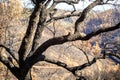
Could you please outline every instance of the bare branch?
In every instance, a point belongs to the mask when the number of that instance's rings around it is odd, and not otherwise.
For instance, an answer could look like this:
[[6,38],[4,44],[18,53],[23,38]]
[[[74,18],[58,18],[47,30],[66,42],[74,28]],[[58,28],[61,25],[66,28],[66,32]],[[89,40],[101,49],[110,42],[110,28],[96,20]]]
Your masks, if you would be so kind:
[[79,29],[78,25],[79,27],[79,23],[80,25],[82,21],[83,22],[90,10],[101,3],[101,0],[95,0],[95,1],[86,7],[83,11],[78,19],[76,20],[75,25],[75,33],[80,31],[77,30],[79,30],[78,27]]
[[69,14],[56,17],[50,17],[52,18],[48,20],[47,23],[55,20],[58,20],[66,18],[79,16],[81,15],[81,12],[77,13],[74,13],[70,14],[72,13]]
[[[72,17],[72,16],[80,16],[80,13],[77,14],[73,14],[73,12],[75,12],[76,10],[74,4],[78,4],[79,1],[81,0],[75,0],[74,2],[73,0],[54,0],[53,3],[50,8],[48,9],[48,12],[50,14],[50,19],[46,22],[49,23],[54,20],[64,19],[64,18]],[[58,4],[62,2],[62,3],[66,3],[73,6],[74,11],[71,12],[70,14],[67,15],[64,15],[64,16],[63,15],[58,17],[54,17],[54,14],[56,13],[57,10],[56,9],[55,7]],[[51,13],[51,12],[53,12]],[[72,13],[72,14],[71,14]]]
[[[72,13],[76,11],[74,4],[79,4],[77,3],[81,0],[74,0],[76,1],[70,0],[54,0],[52,6],[48,9],[49,11],[50,15],[52,13],[50,13],[51,11],[55,12],[51,15],[50,16],[50,19],[46,22],[49,23],[54,20],[64,19],[65,18],[77,16],[80,16],[81,15],[80,11],[79,13],[74,13],[74,14]],[[54,15],[56,12],[55,6],[60,3],[62,3],[60,2],[66,3],[73,6],[74,11],[73,11],[69,14],[60,16],[58,17],[54,17]]]
[[[105,59],[103,55],[99,55],[99,56],[94,58],[88,63],[84,63],[84,64],[79,66],[73,67],[73,71],[81,70],[87,67],[92,65],[93,64],[98,60],[103,59]],[[116,56],[114,54],[108,53],[110,54],[105,54],[108,56]],[[120,60],[120,57],[119,58]]]
[[67,3],[68,5],[72,5],[74,10],[73,11],[72,13],[76,11],[74,4],[78,4],[80,0],[54,0],[55,5],[56,4],[63,3]]
[[82,49],[74,45],[72,45],[84,53],[85,56],[89,64],[90,64],[89,58],[86,52]]
[[[113,56],[119,59],[120,59],[120,55],[109,53],[104,52],[104,54],[94,58],[90,61],[87,55],[82,49],[78,48],[79,49],[84,53],[88,61],[82,65],[80,65],[73,67],[69,67],[66,63],[58,61],[48,59],[43,53],[50,47],[55,45],[59,45],[68,42],[73,42],[71,41],[81,40],[85,41],[90,39],[93,37],[105,32],[114,31],[112,30],[120,29],[120,22],[114,26],[102,28],[93,31],[88,34],[87,34],[80,32],[79,31],[79,24],[84,21],[87,15],[90,11],[93,8],[98,5],[108,4],[106,3],[110,0],[107,0],[104,4],[103,0],[95,0],[89,5],[81,12],[77,13],[75,11],[76,10],[74,4],[76,4],[81,0],[32,0],[35,5],[35,7],[33,13],[31,14],[29,22],[26,33],[24,37],[20,46],[20,48],[18,51],[19,58],[16,58],[11,50],[5,46],[1,45],[0,44],[0,49],[3,48],[1,51],[0,57],[0,61],[9,68],[9,69],[19,80],[23,80],[27,79],[29,72],[31,68],[36,62],[41,61],[45,61],[62,67],[69,71],[74,75],[76,76],[76,71],[80,70],[92,65],[93,64],[98,60],[101,59],[105,59],[107,55],[108,56]],[[75,23],[75,30],[73,34],[69,33],[65,35],[57,37],[55,37],[55,27],[53,32],[54,36],[54,37],[40,44],[40,41],[44,27],[49,23],[53,21],[62,19],[70,17],[74,17],[75,16],[79,16],[79,17]],[[56,17],[55,15],[57,11],[57,9],[55,9],[55,6],[60,3],[66,3],[69,5],[73,6],[74,9],[75,10],[69,14],[68,14]],[[17,61],[18,65],[12,63],[12,59],[14,59]],[[7,55],[7,57],[3,57],[5,56],[1,54],[5,51]],[[49,7],[50,2],[54,1],[53,2],[53,4]]]
[[39,60],[35,60],[38,59],[39,56],[42,55],[43,52],[49,47],[55,45],[63,44],[63,43],[77,40],[88,40],[93,37],[102,33],[112,31],[120,28],[120,23],[117,24],[117,25],[107,28],[96,30],[98,31],[94,31],[86,35],[81,35],[80,33],[72,34],[64,35],[66,36],[56,37],[52,38],[46,41],[36,50],[34,54],[28,57],[30,59],[28,59],[30,63],[31,64],[37,63],[35,62]]
[[39,17],[39,22],[38,22],[36,31],[34,37],[31,51],[33,52],[37,49],[40,44],[40,40],[43,30],[46,25],[47,11],[45,8],[46,7],[42,5]]
[[77,3],[81,0],[54,0],[54,1],[56,4],[61,3],[66,3],[70,5],[73,4],[79,4]]
[[41,4],[37,5],[36,5],[34,10],[30,17],[30,19],[29,23],[25,36],[22,41],[19,51],[18,50],[19,56],[19,60],[22,64],[22,61],[24,61],[26,57],[27,53],[28,54],[32,44],[35,33],[37,26],[40,13],[41,8]]
[[[96,63],[96,61],[101,59],[105,59],[103,55],[98,55],[100,56],[95,57],[90,61],[87,63],[85,63],[81,65],[73,67],[70,67],[66,64],[62,62],[48,59],[43,60],[46,61],[46,62],[54,64],[64,68],[69,71],[74,75],[76,76],[76,74],[77,76],[76,71],[81,70],[87,67],[92,65],[92,64]],[[114,56],[116,55],[110,54],[105,54],[108,56]]]
[[86,35],[82,40],[88,40],[94,36],[98,35],[98,34],[106,32],[113,31],[120,28],[120,22],[114,26],[106,28],[102,28],[96,31],[94,31]]
[[[110,43],[112,42],[108,43],[106,43],[104,44],[103,53],[105,58],[108,54],[108,56],[113,56],[119,59],[120,59],[120,53],[119,49],[120,49],[119,47],[117,47],[117,51],[115,52],[114,53],[114,49],[116,46],[112,47],[108,47],[108,45],[112,44],[110,45],[117,45],[116,42]],[[119,46],[119,45],[118,44],[118,46]]]
[[92,64],[96,63],[96,61],[100,59],[104,59],[104,58],[101,54],[100,56],[93,58],[89,63],[85,63],[81,65],[73,67],[72,69],[74,70],[72,71],[76,71],[81,70],[87,67],[92,65]]
[[45,28],[47,28],[53,35],[53,37],[55,37],[56,31],[55,24],[55,20],[53,23],[53,30],[46,26]]
[[64,68],[68,70],[69,71],[71,71],[69,67],[67,66],[68,65],[64,63],[59,61],[53,60],[51,60],[47,58],[45,58],[44,61],[50,63],[55,64]]
[[70,72],[74,75],[77,76],[76,71],[81,70],[87,67],[92,65],[92,64],[96,63],[96,61],[100,59],[104,59],[102,55],[99,56],[92,59],[94,60],[92,60],[87,63],[85,63],[81,65],[73,67],[70,67],[65,63],[58,61],[47,59],[47,58],[43,60],[49,63],[55,64],[56,65],[62,67]]

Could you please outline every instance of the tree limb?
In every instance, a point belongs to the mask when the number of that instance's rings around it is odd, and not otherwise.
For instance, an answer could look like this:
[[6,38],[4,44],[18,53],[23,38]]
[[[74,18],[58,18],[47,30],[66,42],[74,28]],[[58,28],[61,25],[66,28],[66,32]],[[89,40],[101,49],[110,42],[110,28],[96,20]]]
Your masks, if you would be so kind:
[[89,58],[87,54],[84,50],[80,48],[75,45],[73,45],[73,46],[83,52],[88,62],[89,63],[90,63]]
[[34,54],[28,57],[28,62],[29,60],[30,64],[34,64],[39,60],[35,60],[38,59],[39,56],[42,55],[42,54],[48,47],[56,45],[63,44],[63,43],[77,40],[88,40],[93,37],[102,33],[112,31],[120,28],[120,23],[117,24],[117,25],[110,27],[102,29],[104,28],[102,28],[98,30],[92,32],[86,35],[82,35],[78,32],[79,33],[64,35],[66,36],[56,37],[52,38],[46,41],[42,44],[41,45],[35,52]]
[[[105,59],[104,56],[104,55],[98,55],[100,56],[95,57],[90,61],[81,65],[73,67],[70,67],[65,63],[58,61],[48,59],[44,59],[45,62],[51,63],[56,65],[62,67],[72,73],[73,75],[77,76],[76,72],[79,70],[85,69],[87,67],[92,65],[92,64],[96,63],[96,61],[101,59]],[[115,56],[115,55],[107,54],[105,55],[110,56],[111,55],[111,56]]]
[[77,3],[81,0],[54,0],[54,3],[59,4],[57,3],[61,3],[74,4],[79,4]]
[[80,23],[81,25],[81,22],[83,22],[90,10],[101,3],[101,0],[95,0],[95,1],[86,7],[82,12],[79,18],[76,20],[75,25],[75,33],[80,31],[79,30],[78,28],[80,27],[78,27]]
[[31,51],[33,52],[37,49],[40,44],[40,39],[44,28],[46,23],[47,13],[47,12],[44,5],[42,5],[42,6],[39,17],[39,22],[38,22],[36,31],[34,37],[32,45],[32,47]]
[[66,18],[79,16],[81,15],[81,12],[77,13],[74,13],[70,14],[72,13],[69,14],[56,17],[51,17],[51,19],[49,19],[46,23],[50,22],[54,20],[58,20]]
[[33,40],[37,26],[36,25],[38,24],[38,20],[40,13],[41,8],[41,4],[37,5],[36,5],[34,10],[30,17],[29,24],[25,35],[22,41],[19,51],[18,50],[19,55],[19,59],[20,63],[24,63],[23,62],[25,59],[27,54],[29,53]]
[[62,67],[70,72],[74,75],[76,76],[76,74],[77,76],[76,71],[81,70],[87,67],[92,65],[93,64],[98,60],[100,59],[104,59],[102,55],[99,56],[94,58],[90,61],[87,63],[85,63],[81,65],[73,67],[69,67],[67,64],[62,62],[49,59],[47,58],[43,60],[46,62],[51,63],[56,65]]

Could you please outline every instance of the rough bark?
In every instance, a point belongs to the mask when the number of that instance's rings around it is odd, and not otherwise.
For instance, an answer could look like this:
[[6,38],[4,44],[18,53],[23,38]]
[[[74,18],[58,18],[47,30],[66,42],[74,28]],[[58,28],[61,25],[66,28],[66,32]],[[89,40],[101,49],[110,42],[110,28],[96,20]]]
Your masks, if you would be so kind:
[[[94,7],[98,5],[103,1],[101,0],[97,0],[92,3],[86,7],[83,11],[76,14],[72,13],[74,14],[63,15],[58,17],[54,17],[54,13],[52,16],[48,16],[51,18],[46,21],[47,17],[50,12],[55,10],[55,5],[59,3],[64,2],[68,4],[73,5],[73,3],[77,3],[81,0],[70,1],[72,0],[55,0],[53,1],[53,5],[49,8],[47,8],[47,7],[51,0],[47,0],[35,2],[37,1],[33,0],[35,4],[35,7],[33,12],[30,17],[29,25],[28,25],[26,33],[22,41],[19,51],[18,50],[19,57],[18,59],[12,55],[13,53],[6,47],[2,45],[0,45],[0,47],[5,48],[5,49],[12,57],[12,59],[16,60],[19,66],[17,68],[16,64],[15,66],[11,65],[12,63],[9,58],[3,58],[0,54],[0,60],[3,64],[7,66],[8,69],[12,72],[14,76],[20,80],[32,80],[31,73],[31,71],[30,70],[33,65],[39,61],[45,61],[50,63],[55,64],[62,67],[66,69],[72,73],[75,74],[75,71],[78,70],[84,69],[84,68],[93,64],[99,59],[104,59],[104,56],[101,57],[101,56],[93,58],[93,60],[86,63],[82,65],[77,66],[70,68],[72,67],[66,66],[68,65],[59,61],[56,61],[48,59],[41,53],[45,52],[49,47],[56,45],[62,44],[66,42],[69,42],[79,40],[88,40],[95,36],[100,34],[106,32],[112,31],[120,28],[120,22],[114,26],[113,26],[106,28],[102,28],[92,32],[88,34],[81,34],[79,31],[78,27],[82,21],[83,22],[85,19],[88,12]],[[55,37],[51,38],[44,42],[40,46],[40,41],[43,30],[46,25],[46,23],[51,22],[54,20],[58,20],[70,17],[74,17],[72,16],[79,16],[75,23],[75,33],[71,34],[70,33],[59,37]],[[109,54],[105,54],[108,55],[115,56],[119,58],[120,57],[115,55]],[[44,2],[47,1],[49,2]]]
[[32,80],[31,71],[30,69],[28,73],[27,71],[27,75],[23,75],[25,74],[21,73],[21,76],[19,76],[18,80]]

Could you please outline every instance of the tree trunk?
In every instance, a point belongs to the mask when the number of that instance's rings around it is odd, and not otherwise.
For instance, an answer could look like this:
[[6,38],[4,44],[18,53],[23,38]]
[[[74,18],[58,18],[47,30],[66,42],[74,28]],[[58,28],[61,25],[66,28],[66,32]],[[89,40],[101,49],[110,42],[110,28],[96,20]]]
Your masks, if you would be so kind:
[[17,79],[20,80],[32,80],[31,71],[30,69],[29,71],[26,76],[25,73],[21,73],[21,76]]
[[32,80],[31,71],[30,69],[28,73],[25,77],[25,80]]

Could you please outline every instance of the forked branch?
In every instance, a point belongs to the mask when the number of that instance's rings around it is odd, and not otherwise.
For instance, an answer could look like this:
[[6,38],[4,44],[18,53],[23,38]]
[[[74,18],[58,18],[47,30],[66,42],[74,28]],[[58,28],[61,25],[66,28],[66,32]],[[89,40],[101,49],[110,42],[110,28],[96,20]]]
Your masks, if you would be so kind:
[[36,62],[34,61],[39,61],[35,59],[38,59],[39,56],[42,55],[43,52],[47,50],[48,47],[56,45],[63,44],[63,43],[77,40],[88,40],[93,37],[102,33],[112,31],[120,28],[120,23],[119,23],[114,26],[106,28],[102,28],[98,30],[92,32],[86,35],[84,35],[78,32],[74,34],[70,34],[58,37],[55,37],[50,39],[46,41],[42,44],[41,45],[35,52],[33,55],[29,56],[28,60],[29,58],[30,60],[29,59],[30,64],[35,64]]
[[31,47],[35,33],[37,26],[40,13],[41,8],[41,4],[37,5],[36,5],[34,10],[30,17],[29,23],[25,36],[22,41],[19,51],[18,50],[19,56],[19,61],[22,62],[25,60],[26,56],[29,52],[31,49]]

